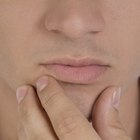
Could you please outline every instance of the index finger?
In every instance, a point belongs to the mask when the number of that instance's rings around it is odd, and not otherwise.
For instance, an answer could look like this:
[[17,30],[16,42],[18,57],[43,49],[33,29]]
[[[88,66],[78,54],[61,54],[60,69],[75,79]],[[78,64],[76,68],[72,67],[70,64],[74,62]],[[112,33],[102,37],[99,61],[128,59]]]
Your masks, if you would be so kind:
[[55,79],[50,77],[45,76],[41,78],[40,78],[37,83],[37,92],[40,100],[43,107],[47,113],[49,117],[55,131],[57,135],[60,140],[101,140],[97,133],[96,132],[92,127],[88,121],[84,116],[65,94],[63,89],[62,88]]

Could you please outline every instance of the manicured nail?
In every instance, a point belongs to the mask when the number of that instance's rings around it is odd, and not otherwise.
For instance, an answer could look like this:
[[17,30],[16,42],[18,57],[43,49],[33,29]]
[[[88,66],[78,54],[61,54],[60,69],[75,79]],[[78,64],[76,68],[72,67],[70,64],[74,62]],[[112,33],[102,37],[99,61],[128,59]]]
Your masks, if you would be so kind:
[[22,86],[18,88],[17,87],[16,93],[16,97],[19,104],[24,98],[27,93],[29,87],[27,86]]
[[117,90],[113,93],[112,104],[114,108],[118,110],[120,102],[121,94],[121,88],[117,88],[119,89]]
[[46,76],[41,77],[39,80],[38,80],[36,84],[37,88],[37,91],[41,92],[48,84],[48,77]]

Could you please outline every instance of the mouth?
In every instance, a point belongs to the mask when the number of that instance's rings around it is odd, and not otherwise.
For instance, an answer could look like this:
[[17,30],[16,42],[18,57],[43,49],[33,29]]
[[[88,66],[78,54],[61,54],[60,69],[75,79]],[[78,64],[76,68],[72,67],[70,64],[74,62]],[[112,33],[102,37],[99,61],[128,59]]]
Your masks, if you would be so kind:
[[57,58],[47,62],[43,63],[41,63],[42,66],[50,72],[52,76],[56,78],[58,80],[65,82],[77,84],[90,84],[95,82],[99,80],[105,73],[110,66],[110,65],[105,62],[104,62],[100,60],[90,58],[76,59],[68,58],[64,57],[66,58]]

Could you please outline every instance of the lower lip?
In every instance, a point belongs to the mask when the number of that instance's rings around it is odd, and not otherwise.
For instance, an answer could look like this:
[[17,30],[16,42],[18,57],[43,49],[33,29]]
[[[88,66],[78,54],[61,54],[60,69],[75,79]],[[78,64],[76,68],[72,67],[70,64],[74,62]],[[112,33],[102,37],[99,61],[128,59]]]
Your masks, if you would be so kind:
[[98,80],[101,75],[103,75],[107,69],[109,67],[107,66],[96,65],[92,65],[77,67],[67,65],[57,64],[48,64],[50,65],[45,65],[47,69],[51,72],[54,77],[59,80],[65,82],[73,83],[86,84],[92,83]]

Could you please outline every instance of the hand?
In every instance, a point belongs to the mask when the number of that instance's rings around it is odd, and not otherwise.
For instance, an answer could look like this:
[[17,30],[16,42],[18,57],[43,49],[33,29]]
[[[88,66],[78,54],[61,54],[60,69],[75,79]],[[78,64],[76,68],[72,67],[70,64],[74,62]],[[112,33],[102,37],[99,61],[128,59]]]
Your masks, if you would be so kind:
[[45,76],[38,80],[37,85],[37,90],[34,89],[29,85],[21,87],[17,89],[17,97],[19,104],[18,109],[19,115],[19,119],[18,134],[19,140],[132,140],[126,133],[119,119],[119,112],[118,110],[120,94],[120,90],[116,87],[112,87],[108,88],[101,94],[94,107],[92,114],[92,127],[84,116],[65,94],[62,88],[54,78],[50,77],[48,78]]

